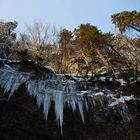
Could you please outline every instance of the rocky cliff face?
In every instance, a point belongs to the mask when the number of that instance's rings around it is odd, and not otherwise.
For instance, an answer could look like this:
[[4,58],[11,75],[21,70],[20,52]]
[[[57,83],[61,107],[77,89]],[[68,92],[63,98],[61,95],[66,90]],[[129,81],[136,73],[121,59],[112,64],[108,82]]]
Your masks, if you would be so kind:
[[60,139],[67,140],[106,140],[111,139],[116,140],[120,139],[125,140],[140,140],[140,103],[137,101],[131,101],[127,103],[131,114],[133,119],[129,122],[123,122],[119,116],[113,115],[104,118],[104,114],[98,114],[98,117],[94,117],[96,110],[92,109],[85,115],[85,121],[86,122],[82,123],[81,118],[78,111],[74,112],[68,108],[69,109],[65,109],[64,117],[63,130],[63,137],[61,134],[60,130],[57,125],[53,109],[53,107],[49,113],[49,116],[47,121],[44,120],[43,109],[37,107],[34,98],[30,97],[26,94],[19,94],[14,95],[8,102],[6,97],[0,97],[0,139],[7,140],[46,140],[44,139],[51,140],[56,140]]
[[73,140],[94,140],[122,139],[126,140],[131,139],[140,139],[140,109],[139,111],[140,103],[139,99],[140,83],[137,81],[129,82],[129,84],[121,79],[114,81],[111,79],[100,78],[85,79],[74,77],[54,74],[51,70],[38,66],[32,62],[18,62],[2,61],[0,68],[0,85],[1,89],[0,100],[0,139],[15,140],[41,140],[45,139],[56,140],[60,139]]

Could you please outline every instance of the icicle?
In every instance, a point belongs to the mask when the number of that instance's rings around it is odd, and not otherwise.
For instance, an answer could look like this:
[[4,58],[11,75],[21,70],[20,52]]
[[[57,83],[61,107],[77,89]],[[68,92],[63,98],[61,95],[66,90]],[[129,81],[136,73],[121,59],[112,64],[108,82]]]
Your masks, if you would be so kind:
[[69,101],[68,99],[69,103],[69,106],[72,108],[73,112],[77,109],[76,108],[77,96],[75,94],[71,94],[70,96],[69,94]]
[[37,97],[36,98],[38,107],[42,106],[40,105],[42,104],[46,101],[44,101],[45,96],[42,94],[37,94]]
[[35,89],[34,84],[33,82],[35,81],[29,80],[31,81],[27,81],[26,84],[27,90],[30,96],[34,95],[34,87]]
[[0,80],[1,80],[0,84],[1,88],[5,89],[4,90],[4,93],[8,93],[9,94],[9,98],[15,93],[24,82],[28,80],[29,76],[25,74],[16,72],[17,71],[12,71],[4,69],[5,70],[1,70],[1,76]]
[[26,83],[27,89],[30,95],[32,96],[33,94],[34,97],[37,96],[38,93],[40,93],[38,90],[38,81],[36,80],[31,80]]
[[44,102],[44,106],[43,104],[44,110],[45,119],[47,120],[48,116],[49,108],[50,110],[51,100],[51,95],[50,95],[46,93],[45,95]]
[[65,89],[64,93],[65,91],[65,104],[66,104],[70,107],[71,107],[74,112],[76,109],[77,95],[76,94],[77,90],[76,87],[73,82],[69,81],[70,82],[67,82]]
[[85,101],[85,105],[87,112],[89,108],[88,105],[87,99],[85,99],[84,103]]
[[61,91],[57,91],[59,92],[55,93],[54,99],[55,105],[55,109],[57,121],[58,121],[61,129],[61,133],[63,134],[62,126],[63,122],[63,110],[64,106],[63,108],[64,103],[64,99],[63,92]]
[[16,79],[13,78],[12,80],[13,84],[11,82],[11,87],[10,91],[9,98],[13,95],[14,92],[18,92],[17,91],[22,84],[28,80],[28,76],[24,77],[26,75],[22,76],[24,75],[19,75],[18,77],[18,74]]
[[83,102],[80,98],[78,101],[79,102],[77,102],[80,113],[83,123],[84,122],[84,118],[83,107]]

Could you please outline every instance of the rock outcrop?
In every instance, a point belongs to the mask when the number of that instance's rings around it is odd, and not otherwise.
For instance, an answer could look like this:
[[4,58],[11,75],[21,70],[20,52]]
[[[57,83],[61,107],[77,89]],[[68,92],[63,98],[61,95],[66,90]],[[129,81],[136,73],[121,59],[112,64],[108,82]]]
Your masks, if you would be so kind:
[[[118,85],[115,80],[114,83],[111,79],[107,81],[102,78],[96,80],[94,79],[83,79],[70,76],[60,75],[54,74],[52,70],[39,66],[31,61],[23,61],[21,62],[4,60],[0,62],[0,85],[1,89],[0,100],[0,139],[34,140],[53,139],[83,140],[102,139],[140,139],[140,119],[140,113],[139,109],[140,105],[139,95],[131,95],[130,84],[126,84],[123,80],[116,80],[120,83],[119,88],[123,86],[123,93],[121,93],[117,90],[115,90],[115,83],[118,90]],[[140,89],[138,85],[133,92],[138,92]],[[113,84],[114,88],[110,89],[110,84]],[[136,85],[140,83],[137,81]],[[126,90],[127,95],[124,94]]]

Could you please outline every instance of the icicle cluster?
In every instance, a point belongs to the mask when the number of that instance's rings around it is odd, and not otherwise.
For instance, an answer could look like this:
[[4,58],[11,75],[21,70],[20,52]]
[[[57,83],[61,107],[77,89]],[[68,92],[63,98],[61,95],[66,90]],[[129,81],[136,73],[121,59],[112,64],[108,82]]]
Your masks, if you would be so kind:
[[10,66],[6,65],[4,65],[4,66],[0,68],[0,87],[5,91],[3,92],[9,94],[9,98],[10,97],[15,93],[16,93],[19,88],[23,83],[27,89],[28,93],[32,96],[36,97],[37,103],[39,107],[43,104],[45,120],[46,119],[47,121],[48,115],[52,100],[55,104],[55,109],[56,117],[58,124],[62,131],[63,119],[63,113],[65,106],[71,107],[74,112],[77,108],[79,110],[83,123],[84,121],[84,110],[88,110],[89,107],[94,107],[98,106],[99,107],[103,110],[110,110],[110,109],[118,111],[124,120],[129,120],[129,112],[126,103],[126,101],[136,99],[132,96],[125,96],[117,97],[117,95],[110,91],[106,89],[107,90],[96,89],[84,91],[81,91],[76,81],[68,79],[61,75],[58,76],[54,74],[52,76],[45,80],[38,77],[34,78],[32,77],[34,77],[32,73],[25,72],[21,72],[14,70]]

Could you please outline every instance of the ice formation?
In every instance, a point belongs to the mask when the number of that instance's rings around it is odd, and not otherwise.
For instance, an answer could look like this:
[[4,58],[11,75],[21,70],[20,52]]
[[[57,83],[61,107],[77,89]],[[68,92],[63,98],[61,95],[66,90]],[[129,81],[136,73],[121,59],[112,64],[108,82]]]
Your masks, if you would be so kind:
[[106,109],[107,110],[114,109],[118,111],[124,120],[130,120],[128,111],[129,113],[126,103],[126,101],[132,100],[136,99],[132,96],[123,96],[117,97],[117,95],[113,92],[109,90],[105,89],[99,89],[97,88],[89,90],[83,90],[85,91],[80,90],[79,85],[75,80],[71,79],[66,79],[66,77],[62,75],[56,75],[52,73],[51,77],[45,75],[49,75],[51,73],[47,73],[43,76],[50,78],[44,78],[36,77],[35,78],[34,73],[25,72],[18,71],[9,66],[4,64],[0,69],[0,86],[4,91],[4,93],[8,94],[10,99],[13,94],[17,92],[20,87],[20,86],[24,84],[27,90],[30,95],[35,97],[37,102],[37,104],[39,107],[43,105],[45,119],[47,120],[50,107],[51,107],[51,102],[54,102],[55,106],[56,119],[60,128],[62,133],[63,119],[63,113],[66,106],[70,108],[74,111],[78,109],[80,113],[82,121],[84,122],[84,110],[88,110],[89,107],[94,107],[99,106],[102,110]]

